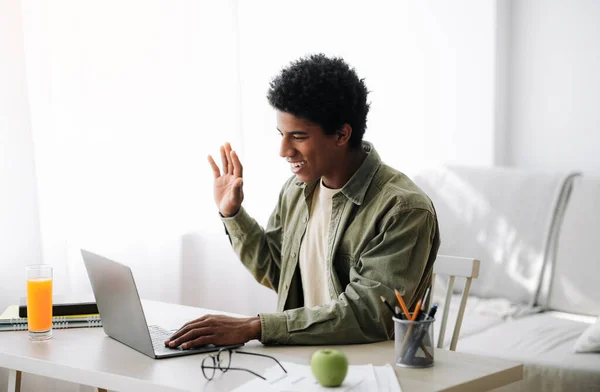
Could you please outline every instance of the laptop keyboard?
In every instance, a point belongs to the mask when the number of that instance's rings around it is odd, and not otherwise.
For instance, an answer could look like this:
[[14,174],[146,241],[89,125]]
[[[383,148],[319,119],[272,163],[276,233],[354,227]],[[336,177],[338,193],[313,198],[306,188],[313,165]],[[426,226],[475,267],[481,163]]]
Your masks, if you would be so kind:
[[164,341],[173,335],[176,330],[169,331],[159,326],[155,325],[149,325],[148,327],[154,350],[157,353],[166,353],[173,352],[173,350],[179,351],[183,350],[180,347],[174,348],[165,347]]

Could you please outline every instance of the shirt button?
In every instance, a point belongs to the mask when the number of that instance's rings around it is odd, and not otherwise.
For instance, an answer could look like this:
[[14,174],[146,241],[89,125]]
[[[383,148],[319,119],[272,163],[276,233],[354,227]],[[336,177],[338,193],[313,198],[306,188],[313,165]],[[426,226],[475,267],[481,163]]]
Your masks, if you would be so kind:
[[288,289],[288,285],[286,283],[284,286],[284,290],[287,290]]
[[307,218],[305,215],[303,218],[303,222],[306,223],[308,219]]
[[292,258],[295,258],[296,257],[296,253],[294,252],[291,253]]

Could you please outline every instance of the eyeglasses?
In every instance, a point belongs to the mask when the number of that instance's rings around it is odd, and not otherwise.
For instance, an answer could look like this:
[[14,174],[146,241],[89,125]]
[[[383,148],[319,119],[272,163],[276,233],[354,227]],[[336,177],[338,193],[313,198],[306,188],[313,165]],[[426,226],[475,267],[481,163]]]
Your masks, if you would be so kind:
[[273,359],[282,369],[286,374],[287,372],[285,369],[277,359],[271,356],[260,354],[229,349],[221,349],[215,354],[210,354],[204,358],[201,364],[202,372],[205,378],[209,381],[213,379],[217,368],[224,373],[230,370],[239,370],[248,372],[266,381],[266,378],[249,369],[230,367],[232,354],[237,353],[247,355],[258,356]]

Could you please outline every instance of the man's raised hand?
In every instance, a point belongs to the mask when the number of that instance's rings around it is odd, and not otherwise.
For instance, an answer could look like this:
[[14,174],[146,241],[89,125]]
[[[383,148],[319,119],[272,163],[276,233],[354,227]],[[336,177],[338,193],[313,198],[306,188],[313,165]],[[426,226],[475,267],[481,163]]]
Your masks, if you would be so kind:
[[220,147],[223,170],[222,174],[211,155],[209,155],[208,159],[213,171],[214,179],[214,198],[220,213],[225,217],[234,216],[240,209],[243,199],[243,167],[236,152],[232,150],[231,145],[228,143]]

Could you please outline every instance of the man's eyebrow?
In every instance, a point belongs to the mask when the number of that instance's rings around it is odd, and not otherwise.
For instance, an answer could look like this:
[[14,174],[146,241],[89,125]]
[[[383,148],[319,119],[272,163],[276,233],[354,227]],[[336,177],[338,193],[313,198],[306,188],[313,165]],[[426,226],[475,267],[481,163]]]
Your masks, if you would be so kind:
[[[286,132],[289,134],[294,135],[308,135],[308,132],[295,130],[295,131]],[[282,134],[284,133],[278,128],[277,127],[277,131]]]

